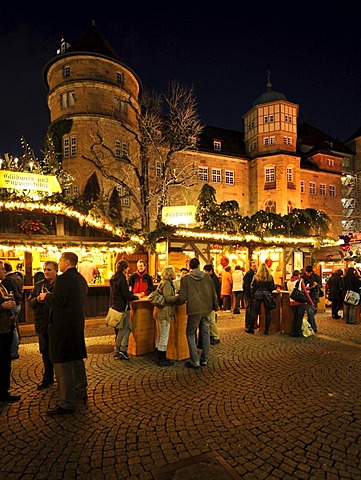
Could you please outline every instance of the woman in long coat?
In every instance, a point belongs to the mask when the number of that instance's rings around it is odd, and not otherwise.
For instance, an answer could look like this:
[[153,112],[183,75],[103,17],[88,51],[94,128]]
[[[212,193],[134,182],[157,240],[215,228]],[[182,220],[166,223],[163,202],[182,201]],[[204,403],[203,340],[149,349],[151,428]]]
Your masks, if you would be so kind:
[[252,305],[249,328],[245,332],[254,334],[254,326],[261,309],[261,305],[263,302],[265,310],[266,322],[264,334],[268,335],[271,321],[271,311],[269,307],[269,302],[266,297],[272,295],[272,291],[275,289],[275,285],[273,277],[269,269],[266,264],[262,263],[259,266],[257,271],[252,280],[251,287]]
[[165,299],[165,306],[161,308],[155,307],[153,313],[156,323],[156,343],[158,366],[170,366],[174,365],[174,362],[166,358],[166,352],[168,344],[170,326],[170,322],[175,320],[175,305],[179,297],[175,292],[173,281],[176,277],[174,269],[172,266],[166,266],[161,273],[161,281],[158,287],[159,290],[163,295]]
[[232,271],[230,266],[226,266],[222,273],[221,278],[221,293],[223,310],[227,312],[231,311],[232,288],[233,283],[232,272]]

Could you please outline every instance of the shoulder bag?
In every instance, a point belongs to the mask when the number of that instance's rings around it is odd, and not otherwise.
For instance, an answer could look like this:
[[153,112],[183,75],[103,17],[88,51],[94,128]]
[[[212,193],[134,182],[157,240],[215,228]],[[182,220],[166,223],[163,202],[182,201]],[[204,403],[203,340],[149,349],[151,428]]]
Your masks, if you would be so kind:
[[351,305],[358,305],[358,304],[360,300],[360,294],[351,290],[347,290],[346,294],[344,298],[344,302]]
[[290,293],[290,298],[294,301],[298,303],[307,303],[307,297],[304,291],[300,289],[300,284],[301,280],[298,280],[296,283],[294,288],[291,294]]
[[123,328],[123,323],[125,312],[119,312],[111,307],[108,310],[107,317],[106,315],[105,322],[106,326],[120,329]]
[[159,287],[153,291],[149,294],[148,299],[152,305],[153,305],[159,308],[163,308],[165,305],[165,299],[162,293],[160,292]]

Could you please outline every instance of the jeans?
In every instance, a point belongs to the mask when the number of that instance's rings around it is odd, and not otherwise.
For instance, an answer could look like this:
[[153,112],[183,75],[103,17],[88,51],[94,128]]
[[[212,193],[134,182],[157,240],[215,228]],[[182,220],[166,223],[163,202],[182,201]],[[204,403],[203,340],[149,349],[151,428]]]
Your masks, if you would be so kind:
[[187,341],[189,349],[191,363],[196,366],[200,366],[200,359],[199,355],[197,351],[196,338],[196,332],[198,327],[200,328],[200,332],[202,343],[202,355],[201,353],[202,360],[206,361],[208,360],[210,344],[210,326],[211,316],[204,314],[197,315],[192,315],[188,316],[187,322],[186,333]]
[[345,303],[344,304],[344,319],[347,324],[355,324],[355,314],[357,306]]
[[21,308],[21,304],[18,304],[12,308],[11,311],[12,314],[15,318],[15,327],[12,345],[11,350],[11,357],[16,359],[19,355],[19,351],[20,337],[18,328],[18,316],[20,312]]
[[131,332],[130,311],[131,310],[126,310],[125,313],[123,321],[123,328],[119,329],[116,338],[116,342],[115,342],[117,350],[121,350],[127,352],[130,334]]
[[[254,326],[256,322],[257,318],[260,313],[262,302],[265,305],[262,299],[260,298],[255,297],[253,300],[248,329],[252,331],[254,330]],[[271,319],[271,311],[265,308],[265,321],[266,319],[265,332],[267,332],[268,333],[270,325]]]
[[299,305],[291,306],[291,309],[293,314],[293,318],[291,330],[291,336],[297,337],[301,337],[302,335],[302,324],[304,315],[306,311],[307,305],[308,304],[301,304]]
[[231,309],[231,296],[229,295],[224,295],[223,298],[223,311],[230,311]]
[[170,320],[166,314],[162,316],[162,311],[160,311],[157,316],[155,320],[156,326],[156,341],[155,346],[158,351],[166,352],[168,343],[170,328]]
[[239,313],[239,311],[241,307],[241,303],[243,296],[244,292],[242,291],[235,291],[234,294],[235,294],[235,298],[234,313]]
[[308,321],[315,333],[316,331],[317,333],[317,327],[315,319],[315,310],[316,306],[314,307],[307,303],[306,310],[308,318]]

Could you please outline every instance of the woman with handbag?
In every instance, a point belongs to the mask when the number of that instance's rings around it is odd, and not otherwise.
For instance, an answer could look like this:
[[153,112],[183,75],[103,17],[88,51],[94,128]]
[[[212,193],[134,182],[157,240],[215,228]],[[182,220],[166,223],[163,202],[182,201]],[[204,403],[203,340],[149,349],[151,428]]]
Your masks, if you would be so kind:
[[265,263],[261,263],[258,268],[258,269],[253,278],[251,284],[250,289],[252,297],[252,305],[249,328],[246,329],[246,333],[254,334],[254,328],[257,318],[260,313],[261,305],[263,302],[265,310],[266,322],[264,334],[268,335],[271,321],[271,314],[272,304],[271,300],[272,292],[275,288],[275,285],[273,277],[269,269]]
[[158,287],[159,291],[163,294],[165,301],[165,305],[162,307],[154,307],[153,315],[156,323],[156,340],[157,362],[158,366],[165,367],[174,365],[174,362],[166,358],[166,354],[169,336],[170,326],[170,322],[175,320],[175,305],[179,297],[175,292],[173,281],[176,277],[174,269],[172,266],[166,266],[161,273],[161,281]]
[[124,359],[129,361],[130,357],[127,351],[129,338],[131,331],[129,303],[131,301],[137,300],[143,296],[143,293],[133,294],[129,291],[128,277],[129,273],[129,263],[122,259],[117,265],[117,270],[110,280],[110,307],[119,312],[125,312],[119,328],[115,328],[116,332],[116,336],[114,354],[114,358],[123,360]]
[[[303,279],[302,278],[299,270],[294,270],[290,279],[287,283],[287,288],[289,292],[290,298],[289,296],[291,310],[293,314],[293,318],[291,330],[291,337],[303,337],[302,330],[302,324],[304,315],[308,304],[314,308],[314,304],[307,290]],[[291,298],[295,289],[300,291],[300,293],[304,293],[303,298],[299,298],[298,300]]]
[[[346,292],[349,290],[354,292],[360,295],[361,282],[359,274],[357,270],[353,267],[349,267],[346,272],[343,278],[343,298],[345,298]],[[345,300],[343,304],[344,308],[344,319],[347,324],[355,324],[355,314],[357,305],[348,304]]]

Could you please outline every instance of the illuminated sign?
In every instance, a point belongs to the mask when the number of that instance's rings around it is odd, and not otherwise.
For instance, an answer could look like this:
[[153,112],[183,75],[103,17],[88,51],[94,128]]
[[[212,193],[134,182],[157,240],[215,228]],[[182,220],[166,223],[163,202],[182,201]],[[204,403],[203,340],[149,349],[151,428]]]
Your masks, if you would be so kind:
[[196,220],[195,216],[196,212],[196,207],[193,205],[187,205],[183,206],[169,206],[163,207],[162,212],[162,219],[163,223],[171,225],[185,225],[196,224]]
[[61,188],[56,176],[35,174],[24,172],[16,172],[12,171],[0,170],[0,188],[23,190],[29,190],[44,191],[49,192],[49,194],[61,192]]

